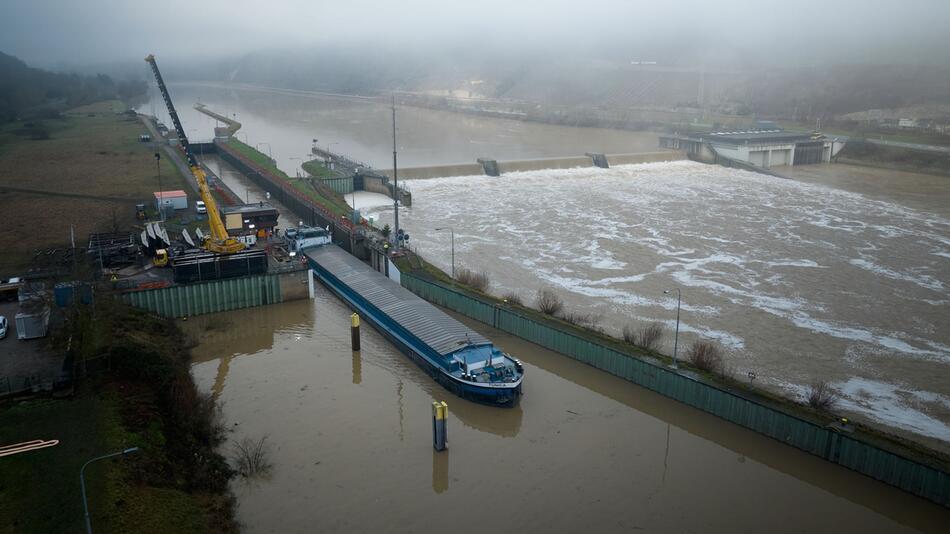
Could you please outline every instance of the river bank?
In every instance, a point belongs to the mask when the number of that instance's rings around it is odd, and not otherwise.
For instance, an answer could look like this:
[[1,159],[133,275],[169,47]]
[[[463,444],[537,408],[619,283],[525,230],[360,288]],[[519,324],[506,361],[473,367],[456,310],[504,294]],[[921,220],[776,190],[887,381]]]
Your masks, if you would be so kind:
[[238,532],[232,513],[233,501],[226,484],[233,473],[225,458],[215,450],[225,436],[214,403],[196,390],[188,369],[188,340],[173,323],[127,307],[101,294],[94,307],[77,310],[69,316],[66,329],[56,332],[52,350],[69,350],[77,372],[86,375],[77,384],[74,395],[54,399],[42,398],[8,401],[0,408],[0,443],[9,444],[40,438],[60,440],[60,445],[4,458],[0,470],[4,483],[0,490],[0,532],[74,532],[82,530],[83,518],[78,476],[80,466],[90,458],[136,446],[139,450],[114,461],[99,462],[86,470],[91,518],[97,532]]

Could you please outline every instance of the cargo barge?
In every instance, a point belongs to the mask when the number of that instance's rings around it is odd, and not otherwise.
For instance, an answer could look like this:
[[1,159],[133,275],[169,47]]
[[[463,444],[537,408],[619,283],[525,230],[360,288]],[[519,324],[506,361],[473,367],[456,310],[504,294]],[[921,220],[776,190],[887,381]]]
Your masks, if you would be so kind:
[[520,361],[496,348],[488,339],[467,327],[335,245],[328,245],[304,251],[321,282],[367,320],[445,388],[461,397],[494,405],[514,405],[521,396],[524,368]]

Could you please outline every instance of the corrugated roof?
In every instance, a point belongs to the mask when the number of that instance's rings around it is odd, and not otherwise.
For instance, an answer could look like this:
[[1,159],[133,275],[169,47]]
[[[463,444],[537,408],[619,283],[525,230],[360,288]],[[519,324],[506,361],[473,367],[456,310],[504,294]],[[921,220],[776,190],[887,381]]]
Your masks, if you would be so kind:
[[441,355],[446,356],[468,345],[479,345],[492,343],[488,339],[470,329],[429,303],[404,288],[345,251],[334,245],[330,245],[306,251],[306,255],[392,318]]

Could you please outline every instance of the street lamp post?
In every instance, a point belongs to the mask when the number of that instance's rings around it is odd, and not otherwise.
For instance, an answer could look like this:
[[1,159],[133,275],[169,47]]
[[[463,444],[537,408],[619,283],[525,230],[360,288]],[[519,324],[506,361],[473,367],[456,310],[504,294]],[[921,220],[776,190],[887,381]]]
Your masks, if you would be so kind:
[[155,152],[154,156],[156,161],[158,183],[159,189],[159,208],[160,220],[164,223],[164,202],[160,171],[161,167],[160,163],[161,157],[160,152]]
[[268,155],[272,161],[273,159],[272,152],[270,143],[268,142],[260,142],[255,145],[255,148],[257,148],[261,145],[267,145],[268,149]]
[[450,227],[443,227],[439,228],[435,228],[436,231],[440,231],[449,230],[451,233],[451,251],[452,273],[452,277],[454,280],[456,276],[455,261],[455,255],[454,246],[455,242],[454,233],[454,229]]
[[[681,292],[679,288],[674,288],[677,293],[677,311],[675,332],[674,341],[673,367],[676,368],[677,366],[678,335],[680,319]],[[665,290],[663,294],[670,294],[671,290]]]
[[334,145],[341,144],[338,142],[327,143],[327,148],[326,152],[327,156],[327,169],[331,168],[332,160],[332,154],[330,150],[330,147]]
[[138,447],[133,447],[121,451],[94,458],[86,462],[82,467],[80,471],[81,493],[83,502],[86,530],[88,534],[92,534],[91,520],[89,511],[84,480],[84,471],[87,466],[96,461],[122,455],[133,453],[139,451]]

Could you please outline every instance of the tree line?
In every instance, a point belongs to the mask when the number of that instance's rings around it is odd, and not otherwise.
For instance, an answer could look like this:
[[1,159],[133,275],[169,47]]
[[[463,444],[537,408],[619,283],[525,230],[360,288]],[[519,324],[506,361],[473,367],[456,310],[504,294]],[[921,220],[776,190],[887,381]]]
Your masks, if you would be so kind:
[[106,74],[89,75],[57,73],[31,67],[16,57],[0,52],[0,123],[36,118],[54,116],[62,110],[102,100],[118,98],[129,98],[145,92],[147,88],[146,82],[142,80],[130,80],[116,81]]

